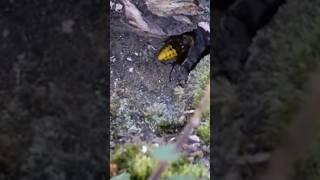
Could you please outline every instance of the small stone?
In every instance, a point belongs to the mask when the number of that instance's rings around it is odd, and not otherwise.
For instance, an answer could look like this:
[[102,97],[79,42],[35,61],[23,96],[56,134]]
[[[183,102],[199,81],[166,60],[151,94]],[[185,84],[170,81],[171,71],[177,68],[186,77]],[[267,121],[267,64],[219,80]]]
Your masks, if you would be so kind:
[[203,152],[201,151],[197,151],[191,154],[192,157],[197,157],[202,158],[203,156]]
[[110,2],[110,9],[112,9],[114,5],[114,4],[111,0]]
[[133,68],[129,68],[129,72],[133,72]]
[[155,143],[161,144],[164,143],[164,139],[159,137],[157,137],[153,139],[152,142]]
[[115,9],[115,11],[120,12],[121,12],[122,8],[123,8],[122,4],[116,4]]
[[208,153],[210,152],[210,148],[208,146],[204,145],[200,148],[205,152]]
[[110,59],[111,62],[116,62],[116,58],[113,56],[111,56]]
[[115,143],[111,141],[110,143],[110,147],[115,147],[116,144]]
[[132,126],[128,129],[128,133],[137,133],[139,130],[137,127],[133,126]]
[[196,148],[199,148],[201,146],[200,143],[193,143],[192,146]]
[[131,62],[132,60],[132,58],[131,57],[127,57],[126,59]]
[[191,135],[190,137],[189,135],[189,140],[196,142],[200,142],[200,138],[196,135]]
[[149,49],[156,50],[152,45],[147,45],[148,50]]
[[208,22],[199,22],[198,25],[199,26],[201,27],[206,31],[210,32],[210,26]]
[[187,110],[189,111],[184,111],[184,114],[192,114],[196,111],[194,110]]
[[139,53],[137,52],[133,53],[137,56],[139,56]]

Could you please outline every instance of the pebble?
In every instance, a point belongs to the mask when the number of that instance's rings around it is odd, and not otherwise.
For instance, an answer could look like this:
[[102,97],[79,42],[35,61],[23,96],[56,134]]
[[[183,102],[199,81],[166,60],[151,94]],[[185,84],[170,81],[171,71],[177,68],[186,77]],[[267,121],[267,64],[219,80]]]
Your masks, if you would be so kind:
[[164,143],[164,139],[159,137],[157,137],[153,139],[152,142],[155,143],[161,144]]
[[151,45],[147,45],[147,48],[150,49],[157,50]]
[[208,146],[204,145],[200,148],[205,152],[208,153],[210,152],[210,148]]
[[196,151],[192,153],[191,154],[192,157],[197,157],[202,158],[204,154],[203,153],[202,151]]
[[120,12],[121,12],[123,7],[122,4],[116,4],[115,9],[115,11]]
[[132,58],[131,57],[127,57],[126,59],[131,62],[132,60]]
[[116,58],[113,56],[111,56],[110,59],[111,62],[116,62]]
[[132,126],[128,129],[128,133],[137,133],[139,130],[137,127],[133,126]]
[[110,3],[110,9],[112,9],[114,4],[111,0]]
[[133,68],[129,68],[129,72],[133,72]]
[[137,56],[139,56],[139,53],[137,52],[133,53]]
[[190,137],[189,135],[189,140],[196,142],[200,142],[200,138],[196,135],[191,135]]

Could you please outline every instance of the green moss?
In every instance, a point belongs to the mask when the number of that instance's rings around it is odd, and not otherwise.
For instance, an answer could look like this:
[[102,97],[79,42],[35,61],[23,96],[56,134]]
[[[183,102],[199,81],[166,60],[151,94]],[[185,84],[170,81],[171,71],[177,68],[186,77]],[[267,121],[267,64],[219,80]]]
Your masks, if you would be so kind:
[[112,96],[111,95],[110,102],[110,120],[113,121],[116,117],[118,110],[120,107],[120,102],[118,97]]
[[117,165],[119,168],[120,169],[127,169],[132,166],[132,164],[133,160],[140,151],[139,150],[139,146],[131,144],[127,144],[120,146],[120,145],[116,147],[114,151],[112,151],[111,156],[111,162],[117,164]]
[[168,177],[175,176],[185,176],[192,177],[195,179],[202,178],[202,179],[207,177],[208,175],[208,170],[204,166],[197,164],[182,164],[174,168],[170,168],[166,171],[165,172],[162,177],[164,178],[162,179],[167,179]]
[[[111,163],[117,164],[118,168],[118,172],[127,171],[130,175],[131,179],[136,180],[143,180],[148,178],[157,166],[158,162],[151,157],[150,152],[143,153],[141,150],[143,148],[139,145],[127,144],[120,147],[116,147],[114,151],[112,151],[111,156]],[[202,165],[198,164],[189,164],[191,163],[184,157],[174,162],[169,166],[167,168],[162,174],[162,178],[165,179],[171,176],[177,175],[182,176],[190,176],[195,178],[193,179],[198,179],[207,177],[208,173],[208,169]]]
[[139,154],[138,154],[134,160],[133,164],[131,167],[131,172],[133,177],[136,177],[137,180],[143,180],[150,176],[150,175],[154,169],[156,164],[156,161],[145,155]]
[[177,116],[173,108],[172,108],[167,107],[168,105],[161,103],[156,103],[151,106],[147,108],[146,109],[143,114],[144,119],[148,124],[155,132],[159,134],[176,132],[178,127],[180,127],[183,123]]
[[207,144],[211,143],[210,142],[210,121],[206,121],[200,125],[196,131],[197,135]]

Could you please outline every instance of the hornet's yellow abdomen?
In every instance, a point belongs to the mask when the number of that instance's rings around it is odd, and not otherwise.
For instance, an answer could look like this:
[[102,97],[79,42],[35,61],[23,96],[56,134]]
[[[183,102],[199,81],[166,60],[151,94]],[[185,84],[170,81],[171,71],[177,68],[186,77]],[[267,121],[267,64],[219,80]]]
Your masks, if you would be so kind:
[[171,36],[166,42],[164,46],[160,49],[158,56],[158,60],[161,62],[166,62],[171,60],[175,60],[175,62],[179,64],[183,62],[187,55],[189,49],[192,45],[193,43],[193,39],[192,35],[188,34],[184,34],[176,36]]
[[158,59],[159,61],[163,62],[174,59],[178,56],[176,55],[178,55],[176,50],[172,47],[173,46],[169,44],[169,45],[164,46],[162,50],[159,52]]

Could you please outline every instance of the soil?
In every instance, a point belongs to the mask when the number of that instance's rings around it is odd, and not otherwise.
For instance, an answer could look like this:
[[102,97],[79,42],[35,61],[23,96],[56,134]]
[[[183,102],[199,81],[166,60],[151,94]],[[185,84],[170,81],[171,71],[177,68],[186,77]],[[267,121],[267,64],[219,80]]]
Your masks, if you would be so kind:
[[[175,118],[179,119],[182,113],[177,104],[178,100],[174,90],[178,85],[180,67],[176,66],[172,74],[172,80],[169,79],[169,73],[172,66],[158,62],[156,57],[159,49],[163,46],[165,40],[171,35],[178,34],[192,30],[200,20],[206,19],[203,17],[192,17],[193,24],[192,25],[174,20],[172,17],[159,17],[148,11],[143,1],[133,1],[140,11],[142,11],[143,17],[155,23],[162,28],[168,35],[162,38],[153,38],[137,32],[127,24],[124,13],[124,8],[115,10],[122,5],[120,1],[112,1],[111,4],[110,38],[111,80],[110,89],[111,95],[121,100],[127,100],[129,107],[124,111],[136,114],[130,117],[130,123],[124,118],[116,120],[112,122],[111,131],[118,131],[122,128],[125,129],[130,126],[133,134],[145,132],[141,135],[147,139],[144,140],[153,140],[156,136],[144,121],[143,114],[146,108],[161,104],[166,105],[166,115]],[[125,134],[131,136],[126,132],[119,134]],[[117,132],[115,136],[120,136]],[[115,140],[120,137],[115,137]]]

